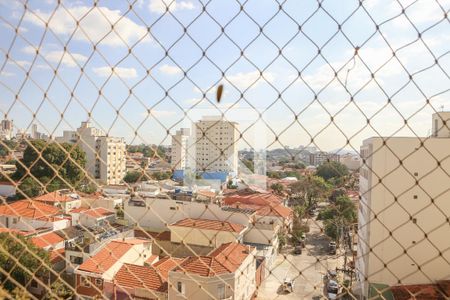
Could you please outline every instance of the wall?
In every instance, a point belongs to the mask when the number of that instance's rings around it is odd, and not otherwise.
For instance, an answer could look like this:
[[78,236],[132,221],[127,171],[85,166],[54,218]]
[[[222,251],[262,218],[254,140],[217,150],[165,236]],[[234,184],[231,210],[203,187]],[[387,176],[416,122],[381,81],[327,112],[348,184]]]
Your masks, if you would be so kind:
[[[70,226],[70,221],[65,219],[51,222],[52,221],[44,221],[32,219],[22,218],[24,217],[6,216],[0,216],[0,226],[6,228],[16,229],[24,231],[31,231],[38,228],[50,228],[54,231],[66,228]],[[13,223],[14,219],[16,220],[16,224]],[[6,221],[7,218],[10,221]],[[8,227],[6,225],[8,222]]]
[[214,248],[228,242],[236,242],[242,240],[242,233],[238,233],[225,231],[220,231],[201,229],[193,228],[189,227],[175,226],[169,226],[171,233],[171,241],[177,243],[183,242],[189,244],[204,246],[214,247]]
[[[360,187],[362,196],[361,207],[359,211],[358,250],[358,258],[357,264],[360,278],[368,277],[369,282],[382,283],[390,285],[397,284],[400,277],[402,284],[428,283],[445,278],[448,274],[448,262],[450,258],[450,252],[446,251],[450,246],[450,230],[446,219],[450,214],[450,190],[448,149],[450,149],[450,139],[434,138],[423,141],[425,147],[420,147],[421,140],[414,138],[388,138],[386,146],[382,146],[382,140],[377,138],[364,141],[364,150],[372,148],[367,173],[362,172]],[[367,292],[367,284],[362,288]],[[382,185],[378,182],[382,178]],[[402,165],[398,162],[400,157]],[[440,161],[440,167],[436,164]],[[403,253],[406,248],[407,254]]]
[[0,184],[0,196],[5,197],[5,198],[11,196],[15,195],[16,191],[16,187],[13,185],[6,183],[2,183],[4,184]]
[[164,231],[168,229],[167,225],[174,223],[182,219],[189,218],[200,218],[227,221],[233,223],[241,224],[247,226],[250,219],[250,215],[238,212],[228,211],[224,211],[216,204],[206,204],[194,202],[180,201],[165,199],[159,199],[155,198],[146,200],[147,206],[148,208],[130,205],[128,201],[124,203],[125,219],[132,223],[137,222],[142,227],[150,229],[152,231]]
[[210,253],[215,248],[211,247],[194,245],[185,245],[178,243],[174,243],[170,241],[153,240],[152,245],[152,252],[154,255],[163,256],[182,257],[202,255],[206,255]]

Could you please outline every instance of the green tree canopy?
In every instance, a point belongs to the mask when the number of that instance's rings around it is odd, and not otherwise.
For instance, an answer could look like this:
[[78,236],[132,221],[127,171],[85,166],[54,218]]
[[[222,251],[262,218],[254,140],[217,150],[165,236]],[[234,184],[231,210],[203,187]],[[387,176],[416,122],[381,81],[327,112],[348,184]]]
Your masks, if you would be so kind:
[[[23,194],[32,197],[38,185],[40,189],[39,193],[45,191],[49,192],[63,188],[77,187],[81,181],[85,179],[85,174],[84,167],[86,163],[86,156],[79,146],[66,143],[59,144],[57,143],[48,143],[42,140],[30,141],[26,148],[23,157],[20,162],[16,162],[17,171],[12,175],[16,180],[21,181],[19,188]],[[34,175],[35,179],[29,175]]]
[[282,184],[278,183],[274,183],[269,187],[277,194],[282,194],[282,193],[284,190],[284,186]]
[[9,292],[27,285],[32,278],[47,275],[50,267],[50,261],[48,252],[35,246],[27,239],[19,235],[13,236],[8,233],[0,233],[0,266],[9,275],[7,276],[0,272],[0,278],[2,282],[2,287]]
[[143,175],[142,172],[136,171],[130,171],[129,173],[128,171],[124,178],[124,182],[129,183],[134,183],[140,180]]
[[338,162],[332,161],[328,162],[326,162],[317,167],[316,175],[328,181],[332,179],[337,180],[349,174],[348,170],[346,166]]
[[[322,178],[317,176],[305,176],[290,185],[293,198],[295,200],[298,202],[303,202],[298,200],[301,199],[305,203],[307,207],[311,207],[315,202],[318,198],[322,198],[327,197],[329,193],[331,188],[329,184]],[[298,204],[302,204],[304,203],[296,203]]]

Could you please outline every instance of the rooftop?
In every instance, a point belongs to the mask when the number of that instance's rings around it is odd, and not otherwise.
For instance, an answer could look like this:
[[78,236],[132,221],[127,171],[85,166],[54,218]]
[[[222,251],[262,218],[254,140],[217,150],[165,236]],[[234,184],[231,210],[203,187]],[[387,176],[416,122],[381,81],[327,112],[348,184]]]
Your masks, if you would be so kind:
[[60,210],[56,207],[32,200],[22,200],[14,202],[0,205],[0,215],[17,216],[34,219],[45,220],[49,220],[53,217],[61,214]]
[[113,215],[115,215],[115,212],[109,210],[102,207],[96,207],[98,208],[94,208],[86,210],[81,212],[82,214],[87,215],[94,218],[102,218],[107,217]]
[[33,200],[45,202],[67,202],[79,200],[79,195],[78,195],[74,193],[64,193],[60,191],[53,191],[55,192],[48,193],[34,198]]
[[167,291],[167,280],[161,277],[157,270],[152,267],[147,266],[143,266],[128,264],[124,264],[119,270],[115,276],[114,279],[116,283],[119,287],[133,288],[138,288],[160,292],[164,292]]
[[179,267],[177,267],[173,270],[176,272],[183,272],[192,273],[200,276],[207,277],[212,277],[218,275],[232,272],[218,260],[214,257],[208,256],[193,256],[195,257],[190,257],[184,260]]
[[228,269],[232,272],[236,271],[243,262],[254,248],[250,246],[237,243],[227,243],[220,246],[208,255],[213,257]]
[[185,259],[186,258],[178,258],[167,256],[154,263],[153,266],[165,280],[167,280],[169,271],[173,270],[176,267],[180,266]]
[[43,248],[49,247],[64,241],[65,239],[61,237],[61,236],[54,232],[50,232],[39,236],[36,236],[31,238],[31,242],[38,247]]
[[226,231],[240,233],[245,227],[240,224],[232,223],[225,221],[214,220],[204,219],[198,219],[186,218],[172,224],[170,225],[175,226],[188,227],[192,227],[200,229],[212,230],[221,231]]
[[131,249],[134,245],[148,242],[148,240],[134,239],[127,239],[125,240],[115,240],[110,242],[102,248],[99,252],[79,266],[79,270],[87,272],[102,274],[108,270]]

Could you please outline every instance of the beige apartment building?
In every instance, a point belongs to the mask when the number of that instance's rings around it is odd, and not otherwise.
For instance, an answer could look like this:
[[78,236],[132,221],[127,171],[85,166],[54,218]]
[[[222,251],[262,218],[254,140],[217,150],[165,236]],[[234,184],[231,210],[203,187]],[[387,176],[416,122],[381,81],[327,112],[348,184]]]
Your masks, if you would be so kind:
[[[190,130],[187,128],[182,128],[179,130],[177,130],[175,135],[172,135],[171,154],[171,165],[173,169],[178,170],[185,170],[188,165],[188,160],[189,156],[188,153],[189,147],[188,143],[190,135]],[[191,151],[194,152],[194,147],[192,147]]]
[[202,117],[204,118],[195,123],[195,152],[196,170],[200,172],[204,171],[209,172],[225,172],[237,174],[238,160],[237,141],[238,143],[239,134],[237,128],[238,124],[235,122],[227,121],[219,117]]
[[450,229],[448,219],[450,215],[450,131],[448,127],[450,123],[450,111],[433,114],[432,136],[428,137],[376,137],[365,140],[361,148],[363,163],[360,172],[360,189],[361,201],[359,207],[358,251],[356,263],[357,277],[364,296],[368,296],[369,286],[373,284],[381,284],[390,286],[400,284],[425,284],[450,278]]
[[56,139],[57,142],[78,143],[82,149],[86,154],[86,171],[94,178],[103,184],[120,184],[126,173],[126,145],[124,139],[119,137],[112,137],[106,136],[106,133],[99,129],[92,127],[89,122],[82,122],[80,128],[78,128],[76,132],[72,131],[64,131],[63,136]]

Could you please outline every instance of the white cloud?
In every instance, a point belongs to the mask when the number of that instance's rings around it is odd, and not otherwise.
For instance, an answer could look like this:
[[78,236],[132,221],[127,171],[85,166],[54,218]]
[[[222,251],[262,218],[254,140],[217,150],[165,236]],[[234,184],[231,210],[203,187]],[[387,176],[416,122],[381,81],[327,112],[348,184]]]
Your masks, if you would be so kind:
[[[137,77],[137,73],[136,69],[132,68],[119,67],[115,67],[114,70],[113,76],[117,76],[121,78],[133,78]],[[104,66],[106,67],[101,67],[93,68],[94,73],[97,75],[101,77],[107,77],[111,76],[112,71],[111,67]]]
[[231,83],[242,90],[251,87],[249,86],[254,87],[261,83],[266,81],[269,82],[273,82],[275,78],[275,77],[272,73],[268,72],[264,72],[262,77],[259,71],[253,71],[251,72],[241,72],[231,75],[224,76],[231,82]]
[[1,77],[11,77],[15,76],[15,74],[11,72],[2,71],[0,74]]
[[[427,0],[399,0],[399,2],[391,2],[388,8],[391,12],[401,13],[402,7],[408,7],[405,12],[405,13],[414,25],[425,23],[436,23],[444,19],[444,13],[440,7],[436,2]],[[398,26],[403,28],[411,26],[410,22],[404,17],[393,19],[394,24],[398,25]],[[449,0],[444,0],[439,3],[444,7],[448,6],[450,2]]]
[[[76,6],[68,8],[59,7],[53,14],[41,11],[39,9],[33,12],[27,11],[25,15],[26,20],[38,26],[44,27],[47,21],[49,27],[55,34],[64,35],[72,35],[74,32],[74,40],[91,41],[95,44],[100,42],[103,44],[111,46],[124,46],[122,39],[128,44],[131,44],[145,36],[144,40],[149,40],[147,33],[147,28],[136,23],[122,14],[120,10],[112,10],[106,7],[101,7]],[[75,25],[78,19],[79,26]],[[114,24],[114,30],[110,27]]]
[[165,64],[160,67],[159,66],[159,71],[165,74],[172,75],[174,75],[182,73],[182,71],[179,67],[175,66],[172,66],[170,65]]
[[170,11],[183,10],[191,10],[195,8],[194,4],[192,2],[188,1],[166,0],[150,0],[149,5],[149,9],[151,12],[158,13],[165,13],[168,7]]
[[36,48],[30,45],[26,46],[21,49],[21,52],[28,54],[36,54]]
[[82,65],[87,59],[87,57],[81,54],[75,53],[70,53],[62,51],[53,51],[49,52],[44,55],[45,59],[46,59],[51,62],[58,63],[61,61],[61,64],[66,66],[69,67],[75,67],[79,65]]
[[28,67],[31,63],[29,61],[21,60],[8,60],[8,62],[7,63],[13,66],[15,66],[20,68],[24,68]]

